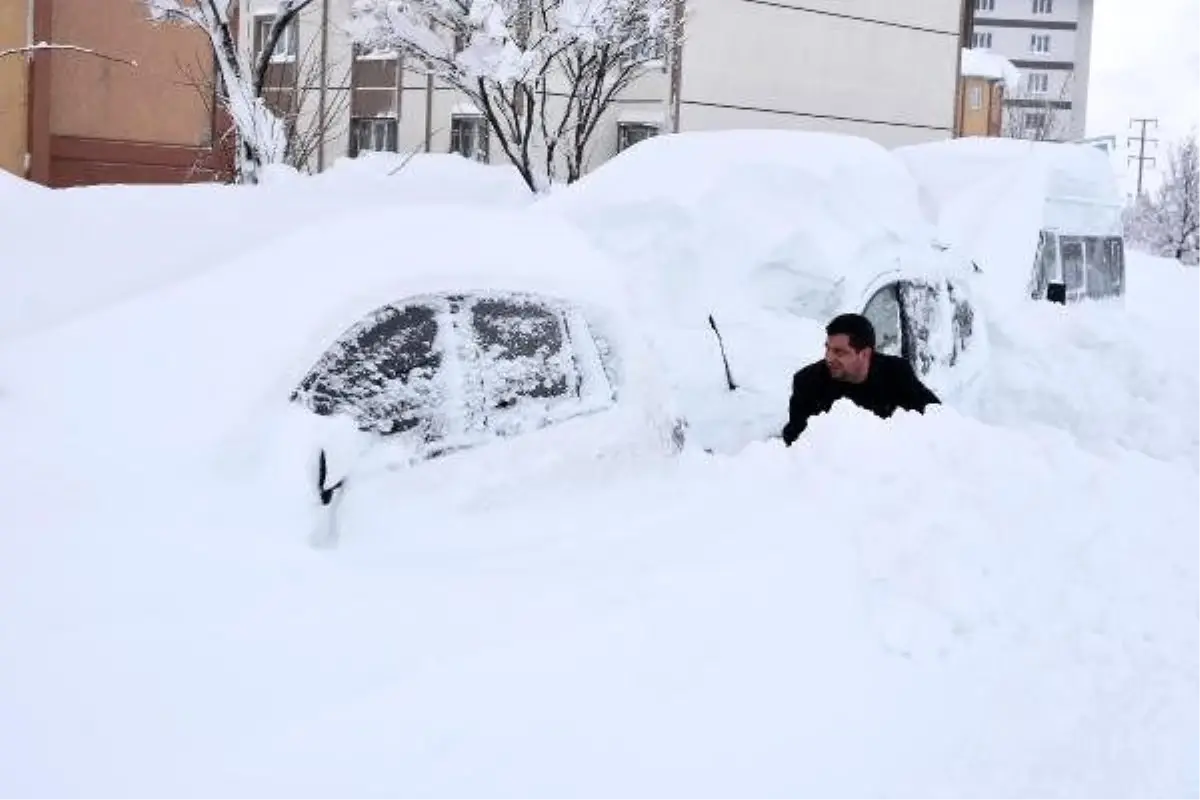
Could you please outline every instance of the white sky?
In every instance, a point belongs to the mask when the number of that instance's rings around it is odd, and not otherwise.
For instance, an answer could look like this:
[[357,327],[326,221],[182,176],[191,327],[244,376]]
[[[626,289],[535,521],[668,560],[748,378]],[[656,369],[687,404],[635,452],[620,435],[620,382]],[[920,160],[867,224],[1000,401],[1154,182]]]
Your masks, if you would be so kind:
[[[1192,125],[1200,125],[1200,0],[1096,0],[1088,103],[1087,136],[1116,135],[1119,147],[1113,162],[1124,170],[1126,162],[1126,137],[1138,133],[1130,127],[1130,117],[1158,117],[1158,131],[1148,130],[1147,136],[1161,140],[1154,150],[1148,145],[1147,154],[1165,155],[1169,141],[1186,135]],[[1147,166],[1147,184],[1155,183],[1157,171]],[[1127,164],[1131,190],[1136,164]]]

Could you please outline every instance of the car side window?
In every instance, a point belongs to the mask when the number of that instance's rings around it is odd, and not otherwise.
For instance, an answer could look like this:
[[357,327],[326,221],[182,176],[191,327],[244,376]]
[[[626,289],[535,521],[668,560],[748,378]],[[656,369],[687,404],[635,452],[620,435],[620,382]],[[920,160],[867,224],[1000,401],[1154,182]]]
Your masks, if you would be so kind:
[[1078,237],[1060,237],[1060,252],[1063,282],[1066,286],[1068,300],[1075,300],[1085,295],[1087,290],[1086,279],[1084,240]]
[[866,304],[863,313],[873,325],[876,333],[876,350],[887,355],[900,356],[903,350],[901,314],[898,284],[892,283],[879,289]]
[[975,314],[974,308],[969,301],[953,283],[948,283],[949,299],[953,310],[952,325],[953,348],[950,357],[949,363],[952,367],[957,363],[961,354],[970,348],[974,336]]
[[347,414],[364,430],[390,435],[414,431],[427,443],[445,434],[441,406],[446,391],[440,373],[444,357],[438,346],[439,319],[438,309],[429,303],[382,307],[353,327],[330,348],[301,382],[291,397],[320,415]]
[[415,437],[425,458],[483,444],[493,437],[515,435],[610,407],[616,398],[609,345],[595,336],[580,310],[555,299],[514,293],[490,294],[432,294],[379,308],[342,335],[303,379],[291,398],[319,415],[346,414],[363,430],[387,436],[398,434]]
[[485,363],[480,371],[489,408],[502,408],[513,404],[523,398],[559,398],[574,389],[562,320],[556,311],[531,301],[506,298],[484,298],[475,302],[470,309],[470,319],[476,342]]
[[1088,296],[1096,299],[1120,296],[1123,292],[1124,274],[1123,241],[1122,237],[1089,237],[1085,239],[1087,272],[1086,283]]

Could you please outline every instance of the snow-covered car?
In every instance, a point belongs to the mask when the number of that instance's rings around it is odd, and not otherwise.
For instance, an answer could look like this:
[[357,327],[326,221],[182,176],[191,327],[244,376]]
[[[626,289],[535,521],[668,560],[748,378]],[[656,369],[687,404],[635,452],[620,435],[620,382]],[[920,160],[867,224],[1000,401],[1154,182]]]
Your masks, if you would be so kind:
[[[533,208],[534,213],[565,217],[581,228],[596,245],[637,276],[638,290],[654,297],[668,326],[657,338],[698,340],[676,349],[695,353],[707,348],[711,357],[668,366],[690,433],[710,449],[727,450],[776,434],[784,421],[792,372],[822,354],[824,324],[839,312],[862,312],[876,324],[880,351],[909,358],[920,376],[949,403],[969,396],[981,376],[987,353],[986,327],[972,295],[970,260],[938,242],[934,227],[921,216],[916,181],[887,150],[868,140],[850,136],[783,131],[731,131],[677,134],[643,141]],[[728,360],[729,374],[712,365],[722,355]]]
[[[492,445],[528,438],[524,450],[544,464],[547,452],[562,460],[614,453],[670,452],[680,446],[682,433],[658,377],[657,354],[641,321],[629,312],[639,304],[621,272],[570,226],[522,213],[448,207],[404,212],[387,223],[388,235],[405,244],[402,252],[378,252],[375,244],[352,243],[336,274],[337,296],[352,296],[310,323],[321,331],[305,354],[288,396],[301,421],[286,438],[304,442],[309,484],[326,506],[341,502],[339,488],[370,475],[377,477],[471,450],[486,467],[479,471],[520,470],[518,447],[499,448],[491,455],[481,454]],[[385,254],[393,262],[390,270],[374,262]],[[343,234],[333,225],[325,237]]]
[[968,138],[899,148],[894,152],[920,184],[922,210],[937,227],[939,237],[959,248],[982,267],[978,282],[991,302],[1012,303],[1029,299],[1067,302],[1124,297],[1126,281],[1122,214],[1124,201],[1107,154],[1090,145],[986,138]]

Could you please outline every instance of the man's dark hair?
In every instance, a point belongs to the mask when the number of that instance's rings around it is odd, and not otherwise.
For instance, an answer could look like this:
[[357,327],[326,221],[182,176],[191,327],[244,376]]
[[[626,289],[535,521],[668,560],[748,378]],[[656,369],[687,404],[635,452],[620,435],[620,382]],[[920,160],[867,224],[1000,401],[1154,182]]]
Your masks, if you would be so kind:
[[873,325],[864,315],[850,313],[837,316],[826,327],[827,336],[846,335],[852,348],[859,351],[868,347],[874,349],[876,344],[876,337]]

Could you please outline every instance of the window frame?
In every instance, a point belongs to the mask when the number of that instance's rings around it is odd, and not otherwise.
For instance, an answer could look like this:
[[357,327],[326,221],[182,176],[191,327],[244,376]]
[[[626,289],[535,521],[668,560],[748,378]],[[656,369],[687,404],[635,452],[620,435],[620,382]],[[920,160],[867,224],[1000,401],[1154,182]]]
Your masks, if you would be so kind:
[[[918,376],[927,376],[937,367],[954,368],[963,354],[971,349],[975,336],[977,311],[964,287],[949,279],[927,280],[893,276],[875,289],[863,305],[860,313],[870,319],[876,330],[878,352],[902,357],[911,365]],[[937,350],[939,344],[945,345],[947,341],[943,336],[934,335],[934,330],[922,341],[918,329],[919,322],[911,316],[911,308],[918,293],[933,299],[928,305],[934,318],[933,327],[944,325],[950,326],[949,349],[943,353]],[[881,298],[886,298],[895,309],[899,347],[882,347],[879,341],[881,327],[872,316],[869,309]]]
[[[480,114],[451,114],[449,152],[457,154],[465,158],[486,164],[490,162],[490,127],[485,117]],[[477,133],[474,153],[467,153],[464,147],[461,127],[468,125],[476,129]]]
[[662,135],[661,127],[652,123],[628,121],[618,121],[617,126],[617,153],[621,153],[633,146],[647,139]]
[[[1066,285],[1066,302],[1109,299],[1124,296],[1126,283],[1126,268],[1124,238],[1118,235],[1099,236],[1076,234],[1064,234],[1050,230],[1042,230],[1040,236],[1031,279],[1030,298],[1036,300],[1046,299],[1050,282]],[[1081,252],[1081,282],[1076,286],[1069,285],[1063,254],[1064,247],[1078,247]],[[1102,287],[1096,277],[1096,273],[1104,273],[1106,285]],[[1094,263],[1096,254],[1105,262],[1102,266]]]
[[[349,157],[356,158],[364,152],[386,152],[395,153],[399,152],[398,141],[398,118],[391,116],[381,116],[379,117],[352,117],[349,122],[348,153]],[[361,147],[358,126],[364,124],[370,125],[373,129],[378,126],[383,125],[385,129],[384,138],[389,140],[390,148]],[[372,134],[372,139],[376,138]]]
[[[283,53],[272,52],[269,63],[291,63],[298,60],[298,29],[299,17],[294,17],[290,23],[284,27],[276,48],[283,47]],[[253,45],[255,59],[261,58],[262,49],[265,44],[265,38],[276,18],[276,14],[267,11],[252,15],[251,41]]]

